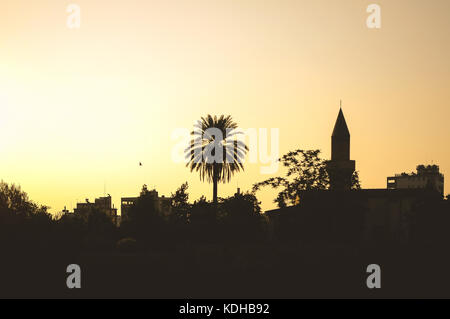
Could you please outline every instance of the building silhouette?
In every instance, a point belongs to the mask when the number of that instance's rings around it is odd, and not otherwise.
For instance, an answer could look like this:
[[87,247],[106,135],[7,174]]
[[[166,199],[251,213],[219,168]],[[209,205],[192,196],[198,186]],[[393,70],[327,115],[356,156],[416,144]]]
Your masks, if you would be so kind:
[[387,178],[387,189],[420,189],[429,188],[437,190],[443,197],[444,193],[444,176],[439,171],[439,166],[435,165],[418,165],[416,169],[418,173],[413,173],[409,174],[405,173],[397,174],[395,176]]
[[351,184],[352,176],[355,170],[355,161],[350,160],[350,135],[342,109],[340,109],[331,138],[332,141],[331,146],[331,160],[327,162],[326,168],[330,179],[330,190],[351,190]]
[[[153,199],[154,207],[155,211],[161,216],[166,218],[171,215],[172,209],[171,203],[172,199],[169,197],[165,197],[164,195],[160,197],[158,193],[155,189],[151,190],[148,190],[147,185],[144,185],[141,191],[140,196],[149,196]],[[122,197],[121,200],[121,212],[122,220],[126,221],[129,217],[130,208],[135,205],[139,198],[140,197]]]
[[417,212],[421,207],[431,207],[443,201],[443,177],[436,166],[432,167],[418,166],[418,172],[415,176],[409,175],[388,178],[388,187],[384,189],[369,189],[351,190],[351,183],[352,175],[355,169],[355,161],[350,160],[350,133],[342,109],[340,109],[332,134],[331,159],[326,164],[326,168],[329,175],[330,185],[330,190],[306,190],[300,191],[300,200],[298,205],[266,212],[269,222],[270,237],[275,239],[301,236],[319,240],[344,240],[406,243],[411,239],[412,229],[415,224]]
[[90,202],[88,198],[84,201],[86,202],[78,203],[74,209],[73,213],[69,213],[66,208],[63,212],[68,216],[78,216],[87,219],[89,215],[94,212],[99,212],[104,214],[109,217],[114,224],[119,228],[121,221],[121,217],[122,216],[118,215],[118,211],[112,203],[112,199],[109,195],[105,197],[100,197],[95,199],[94,202]]

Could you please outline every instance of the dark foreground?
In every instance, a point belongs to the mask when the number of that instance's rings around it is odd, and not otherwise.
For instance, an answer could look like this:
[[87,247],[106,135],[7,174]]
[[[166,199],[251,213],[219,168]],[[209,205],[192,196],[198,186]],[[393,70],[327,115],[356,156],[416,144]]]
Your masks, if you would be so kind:
[[[352,248],[341,245],[299,244],[285,244],[240,246],[236,245],[222,246],[215,245],[185,246],[161,250],[156,249],[143,253],[86,253],[74,255],[27,253],[4,254],[0,267],[0,297],[5,298],[175,298],[179,299],[214,298],[261,298],[265,299],[282,298],[450,298],[450,281],[448,252],[435,250],[431,247],[421,248]],[[66,269],[69,264],[78,264],[82,271],[82,289],[68,289],[66,285],[67,274]],[[381,265],[381,289],[372,290],[367,288],[366,280],[369,275],[365,270],[369,264]]]

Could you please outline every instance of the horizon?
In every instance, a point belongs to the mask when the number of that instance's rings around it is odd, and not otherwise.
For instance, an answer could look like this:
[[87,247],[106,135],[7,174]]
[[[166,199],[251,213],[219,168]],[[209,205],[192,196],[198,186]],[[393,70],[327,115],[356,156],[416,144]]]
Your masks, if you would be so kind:
[[[76,207],[76,203],[110,194],[116,207],[120,209],[120,198],[138,195],[144,183],[167,197],[183,183],[188,182],[191,203],[202,195],[211,200],[213,185],[203,182],[182,163],[174,163],[170,155],[176,142],[171,138],[174,130],[181,128],[192,129],[195,121],[206,115],[231,115],[241,128],[279,128],[279,156],[296,149],[321,149],[323,158],[330,159],[331,135],[339,109],[340,99],[351,136],[351,159],[356,161],[363,188],[386,188],[386,177],[415,170],[418,164],[437,164],[444,175],[450,171],[450,152],[447,146],[450,91],[450,43],[444,40],[450,27],[450,1],[436,0],[431,7],[422,1],[376,1],[382,8],[382,28],[374,30],[366,27],[368,0],[355,5],[349,0],[336,3],[328,1],[270,1],[265,3],[229,1],[176,1],[157,1],[75,2],[82,8],[80,29],[69,29],[66,24],[68,3],[51,0],[30,3],[21,0],[0,4],[0,105],[3,111],[0,121],[2,181],[19,185],[37,203],[50,206],[52,213]],[[283,170],[271,175],[260,174],[261,163],[246,163],[244,172],[235,174],[229,184],[219,184],[219,197],[232,196],[238,186],[243,191],[250,190],[253,184],[274,176],[283,176]],[[276,189],[257,192],[263,211],[275,208]]]

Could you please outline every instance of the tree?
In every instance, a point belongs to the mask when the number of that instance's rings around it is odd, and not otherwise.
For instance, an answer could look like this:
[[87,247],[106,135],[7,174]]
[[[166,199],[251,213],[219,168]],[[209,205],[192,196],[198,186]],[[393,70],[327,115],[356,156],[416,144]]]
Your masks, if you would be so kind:
[[[320,157],[320,150],[301,150],[299,149],[285,154],[280,160],[283,166],[287,168],[286,177],[276,177],[254,184],[253,188],[253,192],[258,191],[261,187],[270,186],[275,189],[282,188],[274,202],[281,208],[285,207],[289,204],[294,205],[298,204],[301,197],[301,192],[307,190],[324,190],[329,189],[329,178],[326,169],[326,161]],[[358,172],[354,172],[352,179],[352,189],[361,189]]]
[[47,214],[48,207],[44,206],[39,206],[31,201],[28,197],[27,193],[21,190],[20,186],[12,185],[10,186],[2,181],[0,184],[0,215],[4,218],[8,217],[15,218],[13,217],[23,218],[32,217],[37,214]]
[[213,208],[213,204],[207,201],[206,197],[202,195],[201,197],[192,204],[190,214],[190,220],[191,224],[197,224],[208,225],[210,226],[214,224],[216,220],[216,215],[217,211]]
[[225,228],[225,232],[221,235],[230,240],[239,242],[246,241],[254,241],[262,238],[263,224],[263,218],[261,214],[260,202],[259,202],[254,194],[250,193],[236,193],[235,195],[221,200],[220,203],[221,219]]
[[89,211],[87,216],[86,223],[87,233],[85,239],[85,243],[88,249],[101,249],[103,250],[112,248],[117,239],[117,229],[110,217],[103,212],[96,208]]
[[221,200],[221,205],[222,209],[226,212],[227,216],[231,218],[236,219],[251,217],[260,216],[261,210],[260,203],[256,197],[253,193],[237,193],[230,197]]
[[202,197],[194,202],[190,210],[189,221],[189,238],[195,241],[206,242],[213,242],[217,240],[220,236],[218,232],[217,214],[218,212],[218,206],[206,200],[205,196],[200,196]]
[[173,215],[176,222],[188,223],[188,218],[189,211],[191,206],[188,201],[189,199],[189,195],[187,192],[188,186],[187,182],[183,184],[176,190],[175,194],[171,194],[172,202],[171,201]]
[[165,224],[165,219],[158,213],[156,200],[154,194],[148,190],[146,185],[144,185],[140,195],[134,205],[129,208],[128,219],[124,222],[123,227],[128,236],[130,235],[139,240],[149,241],[158,238],[164,232]]
[[221,115],[220,117],[208,115],[202,118],[195,126],[194,130],[191,134],[193,137],[189,146],[186,150],[186,157],[188,161],[187,165],[192,173],[194,171],[198,172],[202,181],[206,180],[213,183],[213,202],[217,207],[218,197],[218,182],[228,183],[234,173],[244,170],[243,161],[248,149],[246,145],[237,139],[238,135],[243,133],[237,130],[237,125],[230,116]]
[[12,251],[19,251],[26,249],[33,251],[39,248],[48,248],[52,242],[53,226],[53,221],[52,217],[48,212],[48,207],[37,205],[29,199],[27,193],[21,190],[20,186],[10,185],[2,181],[0,184],[0,246],[4,246]]

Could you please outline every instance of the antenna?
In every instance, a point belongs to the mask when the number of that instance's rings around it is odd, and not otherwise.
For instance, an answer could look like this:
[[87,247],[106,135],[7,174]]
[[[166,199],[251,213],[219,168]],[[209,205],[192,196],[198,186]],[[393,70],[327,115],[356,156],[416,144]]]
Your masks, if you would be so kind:
[[340,108],[342,108],[342,98],[340,101]]

